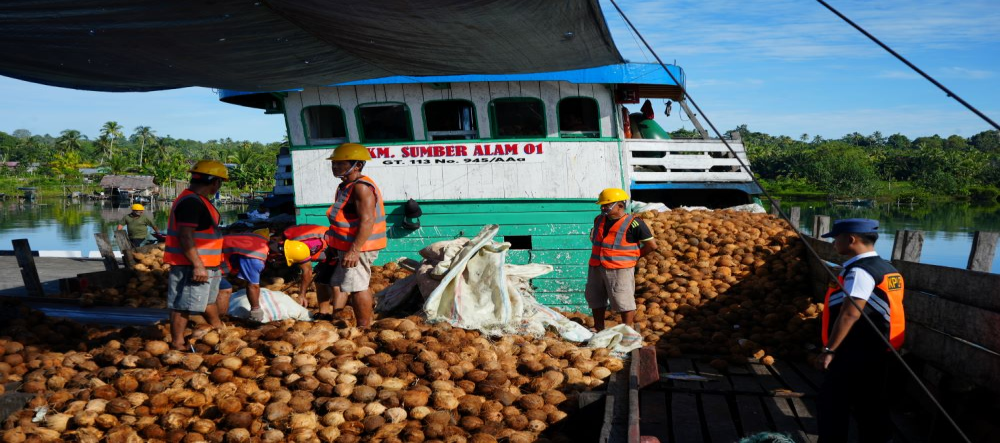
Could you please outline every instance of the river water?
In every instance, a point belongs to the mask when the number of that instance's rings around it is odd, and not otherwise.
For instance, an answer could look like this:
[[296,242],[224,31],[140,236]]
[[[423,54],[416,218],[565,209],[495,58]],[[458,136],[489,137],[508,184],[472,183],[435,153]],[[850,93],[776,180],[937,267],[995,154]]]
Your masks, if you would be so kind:
[[[922,263],[962,268],[967,266],[975,231],[1000,232],[1000,205],[985,206],[971,204],[967,202],[951,202],[936,204],[912,205],[878,204],[873,207],[857,207],[832,204],[826,201],[782,201],[782,209],[787,212],[793,206],[801,207],[800,230],[812,234],[813,215],[828,215],[834,219],[849,218],[867,218],[880,220],[880,238],[876,245],[876,251],[883,257],[890,257],[895,234],[898,230],[924,231],[924,238],[921,257]],[[1000,273],[1000,247],[995,253],[991,273]]]
[[[856,217],[879,219],[883,233],[875,248],[884,257],[889,257],[895,232],[899,230],[923,230],[925,235],[921,261],[925,263],[964,268],[967,263],[974,231],[1000,231],[1000,205],[985,207],[961,202],[908,206],[884,205],[868,208],[832,205],[824,201],[782,201],[785,211],[792,206],[801,207],[801,229],[811,234],[812,217],[816,214],[828,215],[836,219]],[[0,202],[0,250],[12,250],[11,239],[27,238],[34,250],[80,251],[84,257],[97,250],[94,235],[97,231],[111,234],[119,220],[130,211],[127,207],[113,207],[109,201],[90,201],[74,202],[58,199],[45,199],[33,204],[26,204],[16,201]],[[246,211],[246,206],[226,205],[220,207],[224,225],[238,220],[236,214]],[[158,208],[149,207],[159,228],[165,230],[167,213],[165,205],[161,203]],[[992,273],[1000,273],[1000,250],[992,266]]]
[[[110,201],[73,201],[62,199],[42,199],[30,204],[14,200],[0,202],[0,250],[12,250],[11,239],[27,238],[33,250],[42,251],[80,251],[84,258],[97,249],[94,234],[100,232],[108,234],[111,239],[116,226],[123,217],[132,211],[126,206],[114,207]],[[165,233],[169,204],[160,202],[146,205],[147,213],[151,213],[158,228]],[[246,212],[246,205],[221,205],[219,209],[223,224],[228,224],[236,221],[238,213]]]

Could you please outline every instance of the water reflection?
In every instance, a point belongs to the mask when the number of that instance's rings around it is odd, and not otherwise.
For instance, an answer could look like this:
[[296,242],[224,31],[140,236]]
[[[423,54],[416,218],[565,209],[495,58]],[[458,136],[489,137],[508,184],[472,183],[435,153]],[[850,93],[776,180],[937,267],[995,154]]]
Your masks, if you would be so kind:
[[[94,238],[95,233],[102,232],[112,235],[115,227],[123,216],[131,212],[129,206],[116,206],[107,200],[100,201],[57,199],[43,199],[30,203],[14,200],[0,201],[0,249],[11,250],[11,239],[27,238],[34,250],[51,250],[82,251],[85,257],[91,251],[97,250]],[[169,204],[160,202],[145,205],[148,213],[152,213],[155,222],[162,231],[166,229]],[[223,223],[227,224],[236,221],[236,213],[244,212],[245,206],[227,205],[219,208]]]
[[[793,205],[801,208],[800,228],[805,232],[812,233],[813,215],[828,215],[835,219],[844,218],[869,218],[879,220],[883,233],[875,248],[884,257],[890,256],[895,233],[900,230],[924,230],[924,241],[921,262],[932,264],[965,268],[971,249],[974,232],[979,231],[1000,232],[1000,205],[977,205],[966,202],[951,202],[938,204],[912,205],[879,204],[873,207],[858,207],[833,205],[825,201],[782,201],[782,208],[787,211]],[[992,269],[992,273],[1000,273],[1000,248],[998,248]]]

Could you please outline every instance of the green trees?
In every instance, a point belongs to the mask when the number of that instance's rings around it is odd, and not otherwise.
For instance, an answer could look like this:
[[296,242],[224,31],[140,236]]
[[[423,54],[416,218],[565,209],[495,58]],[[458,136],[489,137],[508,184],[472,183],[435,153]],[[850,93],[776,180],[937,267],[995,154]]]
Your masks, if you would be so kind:
[[62,130],[59,138],[57,139],[55,144],[57,148],[59,148],[60,152],[65,153],[73,151],[78,151],[82,149],[82,141],[86,139],[86,136],[83,136],[80,131],[72,129]]
[[138,141],[140,142],[139,163],[139,167],[142,168],[144,159],[144,149],[147,144],[156,141],[155,132],[150,126],[138,126],[133,129],[132,142]]
[[104,157],[105,160],[114,155],[114,144],[117,139],[124,137],[121,125],[115,121],[109,121],[104,124],[100,130],[101,139],[106,142],[107,148],[106,154]]

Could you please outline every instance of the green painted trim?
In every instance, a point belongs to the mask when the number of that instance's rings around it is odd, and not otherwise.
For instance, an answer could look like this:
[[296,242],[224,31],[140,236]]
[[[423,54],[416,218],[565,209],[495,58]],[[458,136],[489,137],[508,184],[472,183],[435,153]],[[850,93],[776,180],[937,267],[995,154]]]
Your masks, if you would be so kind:
[[[566,97],[563,97],[558,100],[556,104],[556,129],[560,139],[566,139],[575,141],[580,140],[596,139],[601,138],[602,133],[600,125],[600,119],[601,111],[599,102],[594,97],[582,96],[570,96]],[[562,102],[568,99],[586,99],[592,101],[597,108],[597,117],[598,137],[565,137],[561,135],[562,131],[561,126],[561,116],[560,111]]]
[[577,293],[581,298],[586,282],[586,278],[565,278],[563,279],[532,279],[532,285],[539,292],[562,293]]
[[532,237],[532,246],[533,250],[575,250],[590,249],[592,245],[588,235],[581,234],[577,235],[562,235],[542,236]]
[[[419,140],[395,142],[381,142],[371,143],[372,145],[381,146],[407,146],[415,144],[448,143],[461,142],[464,144],[486,144],[500,142],[562,142],[566,143],[573,142],[593,142],[616,143],[621,143],[621,140],[613,137],[597,138],[581,138],[577,139],[569,138],[548,137],[540,138],[512,138],[508,139],[500,138],[465,140],[459,140],[445,141]],[[294,145],[290,146],[290,151],[301,151],[321,149],[332,149],[338,145],[335,144],[331,145]]]
[[[550,203],[543,207],[555,209],[555,205],[566,204],[591,208],[594,216],[598,215],[598,208],[593,199],[582,199],[520,198],[515,199],[468,199],[458,200],[452,199],[430,200],[423,200],[419,202],[424,213],[431,213],[427,211],[435,211],[432,213],[467,213],[470,205],[480,205],[488,207],[488,212],[495,212],[500,209],[507,210],[517,209],[517,205],[532,205]],[[308,204],[297,206],[301,209],[321,208],[325,211],[330,205],[326,204]],[[404,205],[406,201],[399,200],[385,201],[385,207],[395,207]],[[444,206],[453,207],[446,211],[439,211],[435,208]],[[523,211],[519,210],[515,212],[533,212],[538,209],[534,207]],[[559,208],[564,210],[569,208]],[[386,212],[391,212],[388,208]]]
[[536,263],[555,264],[571,264],[586,265],[589,261],[591,254],[590,248],[583,250],[531,250],[531,262]]
[[580,278],[586,279],[588,274],[589,266],[585,265],[564,264],[560,265],[553,265],[553,272],[536,277],[536,280],[549,280],[553,279]]
[[[541,98],[535,97],[503,97],[490,100],[488,104],[488,114],[490,121],[491,134],[495,135],[499,133],[495,111],[495,103],[500,102],[514,102],[533,101],[539,103],[541,107],[542,123],[543,123],[542,134],[548,135],[548,130],[547,117],[545,111],[545,103]],[[520,138],[516,137],[494,137],[494,139],[501,140],[512,141]]]
[[[414,140],[413,126],[411,112],[408,105],[405,102],[388,101],[384,102],[372,102],[360,103],[355,106],[356,123],[358,127],[360,143],[378,144],[387,143],[395,143],[399,142],[404,143],[412,143]],[[363,122],[360,113],[362,108],[368,105],[386,105],[389,104],[395,104],[402,105],[406,113],[407,122],[408,140],[398,139],[379,141],[371,141],[366,139]]]
[[470,100],[464,99],[440,99],[436,100],[424,101],[421,107],[421,111],[423,120],[424,132],[424,140],[436,142],[457,141],[463,141],[461,142],[469,141],[469,139],[441,140],[431,140],[427,135],[428,131],[426,113],[426,107],[428,103],[443,102],[447,101],[451,102],[455,101],[468,103],[472,108],[472,117],[476,133],[475,139],[478,139],[480,134],[480,129],[475,103]]
[[[518,236],[529,235],[535,237],[554,235],[588,235],[592,224],[553,224],[551,225],[510,225],[501,227],[501,234],[507,236]],[[483,226],[465,225],[444,227],[429,226],[416,230],[411,230],[398,226],[391,226],[386,230],[389,238],[454,236],[461,232],[477,232]]]
[[[319,107],[332,107],[340,110],[345,133],[343,138],[345,142],[349,141],[349,134],[347,128],[346,114],[343,108],[338,105],[309,105],[301,109],[299,117],[301,121],[303,130],[303,136],[306,141],[307,145],[312,146],[309,128],[304,115],[307,109]],[[338,144],[332,145],[317,145],[322,147],[333,146],[337,146]]]

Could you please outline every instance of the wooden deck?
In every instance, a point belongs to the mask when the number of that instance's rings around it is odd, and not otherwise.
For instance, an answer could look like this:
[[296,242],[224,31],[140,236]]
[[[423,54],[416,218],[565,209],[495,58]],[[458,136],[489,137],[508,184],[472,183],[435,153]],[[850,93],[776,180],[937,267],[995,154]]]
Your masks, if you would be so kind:
[[[699,356],[662,359],[658,366],[649,367],[649,352],[644,359],[634,352],[631,362],[631,372],[615,374],[609,385],[605,425],[600,442],[649,442],[651,437],[662,443],[734,443],[745,437],[764,432],[775,432],[788,435],[798,442],[817,442],[818,425],[816,409],[819,387],[822,382],[821,372],[801,362],[778,361],[771,367],[754,361],[730,366],[723,372],[708,366],[709,359]],[[894,413],[895,442],[921,443],[927,441],[917,430],[920,426],[910,416]],[[680,380],[677,375],[701,376],[705,381]]]

